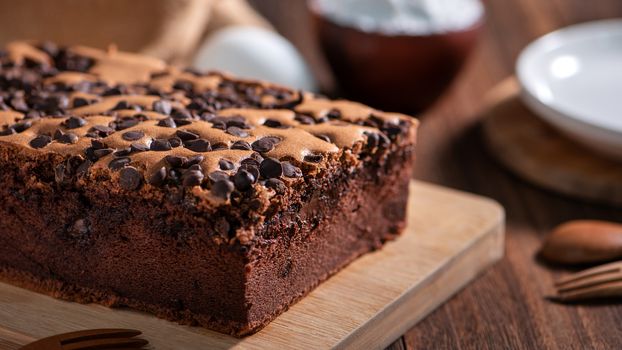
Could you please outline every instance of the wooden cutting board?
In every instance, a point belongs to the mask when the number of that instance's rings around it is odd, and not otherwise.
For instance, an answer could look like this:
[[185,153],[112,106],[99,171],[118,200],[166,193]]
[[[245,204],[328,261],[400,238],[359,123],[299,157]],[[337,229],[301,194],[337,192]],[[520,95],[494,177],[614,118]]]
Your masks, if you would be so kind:
[[241,339],[237,339],[200,328],[182,326],[156,318],[147,314],[126,310],[110,309],[97,305],[84,305],[62,301],[5,284],[0,283],[0,349],[16,349],[21,345],[42,337],[75,330],[94,328],[129,328],[141,330],[153,349],[324,349],[332,348],[380,349],[388,345],[477,276],[481,271],[502,257],[504,250],[504,211],[500,205],[489,199],[420,182],[412,181],[409,208],[408,227],[401,237],[379,251],[363,256],[324,283],[257,334]]
[[564,135],[546,123],[533,113],[521,102],[519,86],[515,78],[509,78],[493,88],[487,97],[487,106],[483,120],[483,133],[490,151],[499,162],[515,173],[528,181],[545,188],[563,194],[590,201],[622,206],[622,163],[597,154]]

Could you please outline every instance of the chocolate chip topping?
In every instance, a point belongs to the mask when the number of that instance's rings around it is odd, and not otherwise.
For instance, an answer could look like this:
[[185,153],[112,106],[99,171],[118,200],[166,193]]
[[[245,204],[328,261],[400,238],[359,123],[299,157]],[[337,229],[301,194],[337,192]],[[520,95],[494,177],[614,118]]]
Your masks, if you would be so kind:
[[184,167],[185,164],[187,164],[188,160],[186,157],[178,156],[168,155],[165,157],[165,161],[172,167],[175,168],[179,168]]
[[74,116],[70,116],[72,117],[67,118],[63,124],[67,129],[73,129],[78,128],[83,126],[87,123],[85,119],[78,117]]
[[207,152],[211,150],[210,143],[208,140],[202,139],[198,139],[196,140],[191,140],[187,141],[184,143],[184,147],[196,152]]
[[170,102],[165,100],[159,100],[153,102],[152,109],[156,112],[166,115],[170,115],[172,110],[172,106]]
[[121,187],[126,190],[135,190],[141,185],[142,181],[142,176],[140,172],[134,167],[129,166],[121,169],[119,176],[119,183]]
[[234,179],[234,184],[237,189],[241,191],[245,191],[251,188],[252,184],[255,182],[256,178],[248,171],[244,169],[241,169],[235,174]]
[[199,170],[196,170],[192,169],[187,171],[183,174],[183,185],[186,187],[199,186],[203,180],[204,176],[202,172]]
[[221,170],[230,170],[234,169],[235,165],[230,161],[226,159],[221,159],[219,162],[219,166]]
[[140,131],[130,131],[123,133],[122,136],[123,139],[129,141],[135,141],[140,139],[145,136],[144,132]]
[[293,165],[289,162],[282,162],[281,165],[282,163],[283,172],[284,176],[292,178],[302,177],[303,175],[302,170],[299,168]]
[[177,126],[176,122],[171,118],[167,118],[160,120],[157,124],[158,126],[172,128],[176,128]]
[[234,142],[231,147],[231,149],[244,150],[250,150],[252,149],[251,145],[248,142],[241,140]]
[[186,141],[195,140],[200,138],[200,136],[194,133],[184,130],[177,130],[176,133],[177,137],[179,137],[182,141]]
[[110,161],[108,165],[111,170],[118,170],[124,167],[130,163],[131,159],[127,157],[120,157],[122,158],[117,158]]
[[30,143],[31,147],[36,148],[42,148],[48,145],[52,141],[52,137],[51,137],[47,135],[39,135],[30,141]]
[[168,151],[172,149],[172,147],[169,141],[165,139],[157,139],[153,140],[150,146],[150,150],[155,151]]
[[215,182],[223,180],[229,180],[229,175],[226,173],[222,171],[215,171],[208,174],[208,178],[213,182]]
[[283,173],[283,168],[281,163],[279,160],[272,158],[265,158],[261,163],[260,168],[260,172],[262,177],[267,179],[280,177]]
[[104,52],[93,49],[59,47],[51,43],[34,46],[23,42],[21,45],[50,59],[39,62],[13,48],[0,58],[0,141],[26,146],[38,152],[57,152],[74,160],[55,167],[55,178],[59,184],[67,185],[79,174],[93,181],[106,177],[100,169],[119,171],[121,187],[129,190],[139,188],[144,178],[152,186],[202,186],[191,191],[210,190],[215,197],[238,201],[242,194],[234,194],[235,190],[252,194],[251,188],[284,194],[290,184],[307,181],[340,163],[344,151],[364,161],[370,161],[369,154],[391,151],[390,145],[413,136],[413,121],[405,116],[381,112],[353,102],[335,101],[265,83],[232,79],[224,74],[183,71],[155,60],[132,56],[138,62],[129,69]]
[[267,138],[263,138],[252,143],[251,145],[253,150],[257,152],[264,153],[271,151],[274,147],[274,144],[272,140]]
[[234,184],[230,181],[227,179],[222,179],[215,181],[213,185],[212,186],[211,193],[215,195],[217,197],[224,199],[228,199],[230,195],[234,190]]
[[166,167],[160,167],[159,169],[152,173],[152,174],[149,179],[149,183],[156,186],[162,185],[166,179],[167,175],[167,171]]
[[249,135],[247,132],[240,128],[235,126],[231,126],[226,129],[226,132],[231,135],[243,138],[248,137]]

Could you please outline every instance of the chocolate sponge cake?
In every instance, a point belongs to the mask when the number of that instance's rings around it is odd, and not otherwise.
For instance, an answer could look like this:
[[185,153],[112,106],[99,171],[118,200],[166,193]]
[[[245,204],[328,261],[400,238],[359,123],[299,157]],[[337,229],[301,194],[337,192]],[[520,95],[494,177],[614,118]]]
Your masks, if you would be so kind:
[[80,47],[59,47],[51,43],[13,42],[0,52],[0,276],[5,281],[71,301],[130,307],[185,324],[193,324],[238,336],[255,333],[323,281],[359,256],[396,237],[404,226],[409,180],[413,163],[417,121],[407,116],[381,112],[354,102],[333,100],[267,83],[238,79],[216,72],[203,73],[171,67],[156,59],[121,52]]

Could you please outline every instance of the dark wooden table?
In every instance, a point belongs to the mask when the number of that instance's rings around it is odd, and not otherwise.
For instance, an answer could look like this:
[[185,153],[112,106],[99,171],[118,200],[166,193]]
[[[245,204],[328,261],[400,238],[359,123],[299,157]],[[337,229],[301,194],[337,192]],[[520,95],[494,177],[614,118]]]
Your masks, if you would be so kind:
[[[538,36],[567,25],[597,19],[622,16],[622,0],[485,0],[487,8],[487,26],[476,51],[452,88],[432,109],[422,115],[418,156],[417,178],[494,198],[504,206],[507,212],[507,241],[505,258],[396,341],[391,349],[465,348],[484,349],[518,348],[533,349],[551,348],[555,349],[622,348],[622,304],[611,302],[569,306],[552,303],[543,298],[551,286],[553,279],[566,271],[547,267],[537,262],[535,256],[543,237],[554,226],[569,219],[588,218],[622,221],[622,209],[584,203],[539,189],[515,177],[494,162],[483,147],[478,127],[483,95],[504,78],[512,74],[516,57],[523,47]],[[330,76],[322,61],[311,31],[303,0],[252,0],[253,4],[287,37],[300,49],[311,64],[325,86],[331,86]]]

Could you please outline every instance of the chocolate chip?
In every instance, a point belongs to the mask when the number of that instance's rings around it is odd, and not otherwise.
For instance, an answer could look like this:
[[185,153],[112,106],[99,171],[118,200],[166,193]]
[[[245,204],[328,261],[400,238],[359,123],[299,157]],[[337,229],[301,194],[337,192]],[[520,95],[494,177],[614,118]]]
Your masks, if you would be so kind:
[[270,151],[274,148],[274,144],[271,140],[266,138],[262,138],[262,139],[256,141],[252,143],[252,149],[256,151],[256,152],[265,153]]
[[130,146],[130,151],[133,152],[144,152],[149,150],[149,146],[146,145],[141,143],[132,143]]
[[281,194],[285,193],[287,188],[283,181],[275,178],[271,178],[266,181],[265,186],[269,188],[274,189],[276,193]]
[[225,180],[229,180],[229,175],[226,173],[222,171],[215,171],[208,174],[208,178],[213,182],[215,182]]
[[128,148],[123,148],[116,151],[115,151],[113,155],[116,157],[125,157],[129,156],[132,152],[132,148],[130,147],[126,147]]
[[244,150],[250,150],[252,149],[251,145],[248,142],[241,140],[234,142],[231,147],[231,149]]
[[309,154],[305,156],[304,155],[304,160],[308,162],[314,163],[318,163],[322,161],[323,159],[323,155],[319,154]]
[[226,129],[226,132],[231,135],[244,138],[249,136],[249,134],[247,132],[240,128],[235,126],[231,126]]
[[131,159],[127,157],[123,157],[119,158],[116,158],[110,161],[108,165],[108,167],[112,170],[118,170],[125,167],[127,165],[131,162]]
[[302,170],[289,162],[283,162],[281,163],[283,170],[283,172],[284,176],[292,178],[302,177],[303,175]]
[[253,156],[257,153],[254,153],[251,157],[243,159],[241,162],[242,165],[244,165],[256,167],[258,168],[260,165],[261,161],[263,161],[263,157],[259,156],[262,159],[257,159],[257,157]]
[[14,134],[16,134],[16,131],[11,127],[9,127],[1,131],[0,132],[0,136],[6,136]]
[[175,148],[181,146],[182,144],[182,140],[180,138],[176,137],[171,137],[173,138],[169,138],[168,140],[171,145],[171,147]]
[[173,88],[176,89],[187,91],[189,92],[190,91],[193,89],[193,83],[187,80],[179,80],[174,83]]
[[184,146],[189,149],[196,152],[206,152],[211,150],[209,141],[204,139],[199,139],[195,140],[191,140],[184,142]]
[[157,124],[158,126],[172,128],[176,128],[177,126],[177,125],[173,119],[169,117],[170,118],[161,119]]
[[172,147],[168,140],[164,139],[157,139],[153,140],[150,146],[150,150],[155,151],[167,151],[172,149]]
[[132,130],[134,131],[129,131],[122,134],[122,138],[127,141],[135,141],[140,139],[145,136],[144,132],[136,130]]
[[56,129],[53,135],[53,139],[56,140],[63,136],[65,133],[60,129]]
[[87,99],[80,97],[75,97],[73,100],[73,108],[76,108],[89,105],[89,101]]
[[213,128],[224,130],[227,128],[226,123],[223,121],[213,120],[215,121],[211,121],[212,125],[212,129]]
[[245,191],[251,188],[252,184],[256,180],[252,174],[246,170],[242,169],[241,169],[235,174],[234,179],[234,184],[237,189],[241,191]]
[[331,119],[339,119],[341,116],[341,112],[337,109],[331,109],[327,114],[326,112],[326,117],[327,117]]
[[61,124],[68,129],[73,129],[81,127],[85,125],[86,125],[87,121],[84,119],[79,117],[73,116],[72,116],[68,118]]
[[326,142],[332,142],[330,138],[326,135],[322,134],[316,134],[315,136],[320,139]]
[[261,163],[259,170],[260,170],[261,176],[268,179],[280,177],[283,173],[283,168],[280,161],[274,158],[265,158]]
[[189,167],[200,164],[204,160],[204,156],[200,155],[196,155],[189,157],[185,165]]
[[52,140],[51,136],[45,135],[39,135],[30,141],[30,146],[36,149],[42,148],[48,145]]
[[66,144],[73,144],[77,143],[79,138],[76,134],[72,133],[66,133],[59,136],[60,137],[55,137],[56,140],[61,143]]
[[367,148],[372,149],[376,148],[378,146],[379,142],[379,137],[377,133],[367,132],[363,133],[367,136],[366,145]]
[[113,152],[114,152],[114,150],[110,148],[106,148],[102,149],[98,149],[93,151],[93,155],[98,159],[103,157]]
[[304,125],[310,125],[315,124],[315,119],[309,116],[301,114],[297,114],[294,119]]
[[211,193],[213,194],[217,197],[224,199],[228,199],[231,193],[233,192],[234,188],[234,184],[230,181],[227,179],[220,179],[222,180],[215,181],[213,185],[212,184]]
[[264,123],[263,125],[268,127],[275,128],[279,128],[283,127],[283,125],[280,121],[271,119],[267,119]]
[[192,123],[192,120],[182,119],[174,119],[175,122],[177,126],[183,126],[188,125]]
[[204,178],[204,177],[203,173],[199,170],[189,170],[183,174],[183,186],[187,187],[198,186],[200,185]]
[[243,169],[249,172],[253,177],[253,183],[257,181],[258,180],[260,176],[260,172],[259,167],[254,165],[248,164],[242,164],[239,169]]
[[201,164],[193,164],[193,165],[188,167],[188,170],[202,170],[202,169],[200,165]]
[[176,120],[190,120],[194,117],[192,117],[192,113],[186,109],[182,109],[176,108],[172,110],[172,118]]
[[230,170],[234,169],[235,166],[234,166],[233,162],[230,161],[226,159],[220,159],[219,162],[219,166],[221,170]]
[[172,110],[172,106],[170,102],[165,100],[158,100],[153,102],[152,107],[153,110],[158,113],[166,115],[170,115]]
[[91,139],[91,144],[93,149],[100,149],[107,148],[107,145],[102,141],[97,139],[93,139],[92,141]]
[[115,130],[107,126],[101,125],[95,125],[89,129],[89,132],[93,135],[97,137],[106,137],[113,133],[114,133]]
[[149,183],[156,186],[163,184],[166,179],[167,175],[167,171],[166,167],[162,167],[155,171],[149,178]]
[[128,190],[135,190],[141,185],[142,181],[142,177],[139,171],[135,168],[130,166],[125,168],[121,169],[120,173],[120,177],[119,179],[121,188]]
[[211,146],[211,147],[213,151],[222,150],[226,150],[230,148],[224,143],[220,142]]
[[128,117],[130,118],[124,118],[120,120],[113,122],[116,130],[122,130],[138,125],[140,121],[139,119],[132,117]]
[[20,133],[26,130],[32,126],[32,122],[28,120],[23,120],[15,124],[11,127],[15,132]]
[[195,140],[200,138],[201,137],[197,134],[193,133],[189,131],[183,130],[177,130],[176,133],[177,137],[178,137],[183,141]]
[[171,167],[176,168],[182,168],[186,164],[188,160],[186,157],[170,155],[165,156],[165,160]]
[[129,105],[127,101],[123,100],[121,101],[120,101],[111,109],[114,111],[118,110],[122,110],[129,109],[130,106]]

